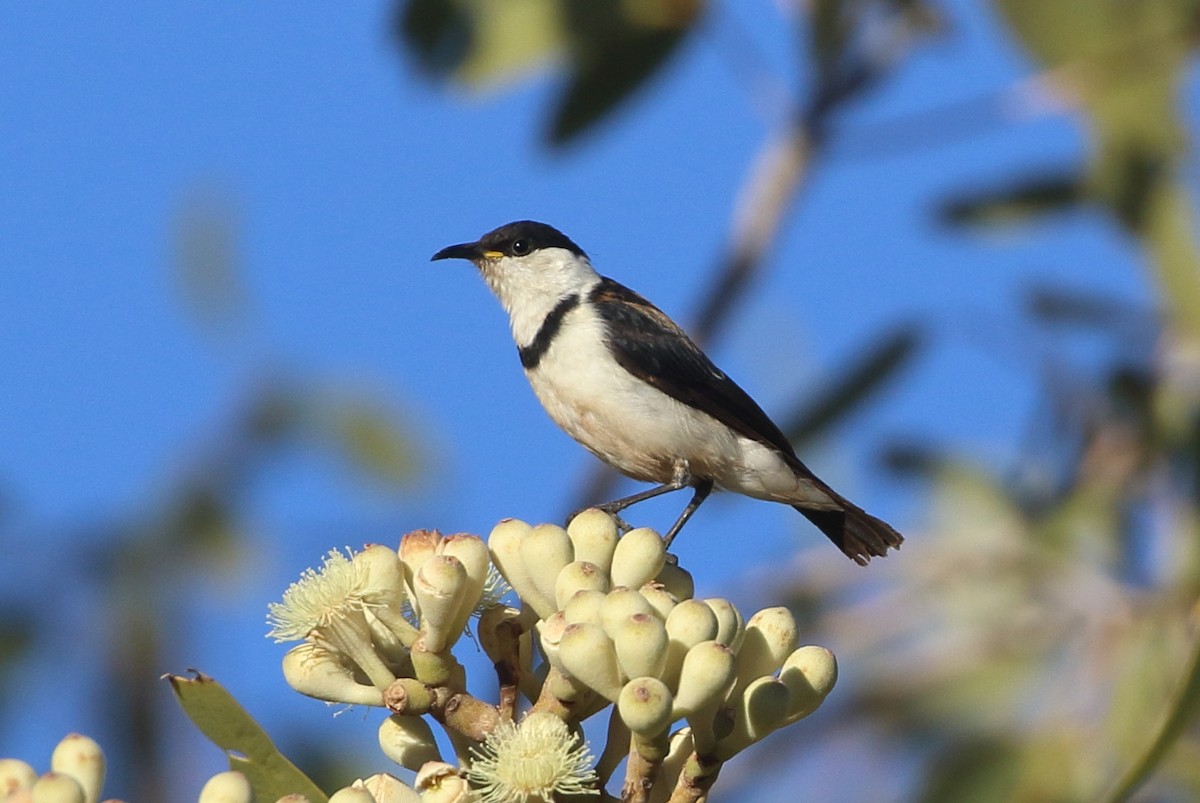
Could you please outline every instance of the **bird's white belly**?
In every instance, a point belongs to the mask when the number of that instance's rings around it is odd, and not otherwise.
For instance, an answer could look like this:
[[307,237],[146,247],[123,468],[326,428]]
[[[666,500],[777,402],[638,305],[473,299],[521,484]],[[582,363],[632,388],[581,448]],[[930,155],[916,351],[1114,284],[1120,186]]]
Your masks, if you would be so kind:
[[662,483],[672,480],[676,464],[682,459],[693,476],[713,479],[719,487],[758,498],[776,501],[826,503],[830,500],[790,468],[775,450],[739,435],[712,417],[678,401],[633,376],[616,364],[596,329],[600,325],[584,317],[563,328],[536,368],[527,374],[534,391],[551,418],[572,437],[610,465],[636,479]]

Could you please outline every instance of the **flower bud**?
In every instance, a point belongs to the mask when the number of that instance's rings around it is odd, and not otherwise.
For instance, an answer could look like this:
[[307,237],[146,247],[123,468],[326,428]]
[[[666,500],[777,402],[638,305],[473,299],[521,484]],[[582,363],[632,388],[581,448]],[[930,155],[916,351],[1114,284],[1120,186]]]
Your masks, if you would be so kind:
[[555,583],[555,594],[556,604],[559,609],[565,608],[570,599],[579,591],[588,590],[607,592],[609,585],[609,579],[606,573],[594,564],[586,561],[573,561],[565,566],[559,573]]
[[837,677],[837,666],[835,656],[825,648],[817,646],[803,646],[788,656],[778,678],[789,688],[790,699],[787,719],[789,723],[803,718],[815,711],[835,685]]
[[364,787],[372,794],[377,803],[420,803],[420,795],[413,789],[405,784],[395,777],[385,773],[378,773],[369,777],[362,782]]
[[660,584],[678,600],[693,599],[695,590],[693,577],[687,570],[674,563],[666,562],[655,579]]
[[717,743],[715,754],[718,759],[727,760],[751,744],[760,740],[784,724],[786,720],[790,694],[786,685],[774,677],[759,677],[747,686],[741,696],[732,701],[737,708],[735,712],[735,726],[731,733]]
[[422,803],[467,803],[476,799],[467,781],[453,765],[440,762],[429,762],[418,771],[414,785],[421,794]]
[[735,652],[739,649],[744,629],[744,621],[739,611],[728,600],[721,598],[710,598],[702,601],[714,611],[718,625],[718,630],[715,640],[733,648]]
[[289,650],[283,658],[282,667],[286,682],[295,690],[308,696],[329,702],[376,706],[382,706],[382,691],[374,685],[366,685],[357,681],[351,668],[335,654],[319,646],[305,642]]
[[607,595],[603,592],[592,590],[584,590],[575,593],[568,601],[563,609],[564,616],[569,624],[581,623],[585,622],[602,626],[602,610]]
[[254,803],[255,799],[251,783],[243,773],[231,770],[219,773],[213,776],[205,783],[198,797],[198,803]]
[[398,551],[398,556],[405,570],[406,581],[411,584],[412,580],[420,568],[427,560],[435,555],[442,538],[441,534],[435,530],[415,530],[404,535],[401,540]]
[[534,527],[522,542],[521,555],[531,579],[541,595],[554,601],[557,576],[566,565],[574,560],[572,544],[565,530],[555,524],[541,524]]
[[564,633],[569,624],[563,611],[557,611],[547,619],[540,620],[536,626],[543,652],[552,666],[560,666],[559,655],[559,647]]
[[37,778],[37,773],[29,764],[18,759],[10,758],[0,758],[0,800],[4,800],[5,796],[19,789],[30,789]]
[[613,556],[618,540],[617,524],[611,515],[596,508],[590,508],[579,513],[568,525],[567,531],[574,548],[574,559],[578,561],[586,561],[594,564],[607,574],[611,568]]
[[626,586],[630,588],[638,588],[656,576],[664,566],[666,554],[665,547],[659,535],[649,528],[635,528],[619,539],[614,552],[611,573],[613,586]]
[[639,613],[656,615],[656,611],[645,598],[637,591],[627,588],[614,588],[607,594],[600,611],[603,625],[606,632],[613,633],[631,616]]
[[714,708],[722,703],[735,677],[736,666],[734,654],[730,648],[718,642],[710,640],[695,644],[687,651],[682,663],[675,699],[675,718],[685,717],[690,718],[698,712]]
[[47,772],[37,778],[30,791],[30,799],[35,803],[86,803],[86,797],[83,789],[73,777],[64,773],[54,772]]
[[667,618],[665,625],[669,641],[663,679],[670,686],[674,686],[686,654],[691,647],[704,641],[715,640],[718,632],[717,619],[711,608],[703,602],[692,599],[685,599],[673,608]]
[[413,585],[414,594],[420,618],[420,628],[426,651],[440,653],[455,642],[462,631],[453,629],[457,621],[457,615],[467,581],[467,575],[461,562],[452,556],[436,555],[426,561],[417,572]]
[[660,678],[666,663],[668,639],[666,629],[662,621],[652,614],[639,613],[629,617],[610,633],[622,673],[626,678],[649,677]]
[[752,680],[765,675],[773,675],[796,648],[798,640],[797,628],[794,618],[788,609],[783,607],[774,607],[761,610],[754,614],[746,626],[744,639],[738,651],[738,685],[734,690],[745,688]]
[[466,627],[482,596],[488,577],[490,562],[487,545],[478,536],[465,533],[458,533],[444,538],[438,550],[439,554],[457,558],[463,567],[466,575],[465,586],[456,615],[453,630],[461,633]]
[[566,627],[559,644],[558,655],[563,667],[572,677],[614,703],[620,695],[622,684],[615,651],[613,644],[603,629],[589,624],[573,624]]
[[655,611],[658,618],[663,622],[678,603],[678,599],[655,581],[650,581],[642,586],[639,591]]
[[375,606],[384,605],[393,610],[399,611],[405,599],[405,585],[404,568],[396,551],[384,545],[378,544],[367,544],[362,551],[354,554],[352,559],[357,569],[364,578],[362,595]]
[[542,595],[535,585],[522,556],[522,546],[525,540],[532,532],[533,528],[525,522],[515,519],[506,519],[495,525],[488,538],[488,547],[494,564],[521,599],[532,608],[541,619],[550,616],[555,609],[553,594]]
[[69,775],[77,781],[84,792],[86,800],[90,803],[99,800],[105,777],[105,756],[99,744],[89,737],[73,732],[60,741],[52,753],[51,762],[52,771]]
[[424,717],[393,714],[382,722],[378,731],[378,740],[383,753],[391,760],[404,767],[415,772],[428,762],[436,762],[441,760],[432,729]]
[[305,795],[298,793],[292,793],[277,799],[274,803],[311,803],[310,799]]
[[653,737],[663,733],[672,722],[672,694],[662,681],[652,677],[639,677],[630,681],[621,689],[617,702],[619,715],[632,732],[644,736]]
[[352,785],[341,789],[333,793],[328,799],[328,803],[377,803],[373,795],[365,788],[361,785],[361,781],[357,781]]
[[498,605],[485,608],[480,615],[477,627],[478,642],[487,656],[494,662],[515,656],[517,647],[511,641],[514,635],[519,637],[520,629],[520,611],[511,607]]

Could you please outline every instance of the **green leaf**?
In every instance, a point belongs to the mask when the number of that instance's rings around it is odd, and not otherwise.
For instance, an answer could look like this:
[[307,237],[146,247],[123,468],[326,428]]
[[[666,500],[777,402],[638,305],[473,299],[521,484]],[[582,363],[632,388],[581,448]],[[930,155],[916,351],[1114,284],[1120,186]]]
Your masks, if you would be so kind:
[[698,17],[702,7],[698,1],[648,0],[644,2],[624,2],[620,0],[564,0],[565,18],[569,43],[570,77],[553,114],[548,140],[555,145],[566,144],[595,124],[646,82],[665,62]]
[[831,426],[866,401],[910,361],[922,343],[922,330],[916,325],[905,325],[879,339],[827,385],[824,393],[807,403],[788,418],[784,431],[791,443],[799,443],[809,440]]
[[512,80],[547,62],[564,51],[565,41],[559,3],[555,0],[410,0],[399,5],[395,25],[396,36],[424,70],[441,79],[449,78],[478,87],[486,87]]
[[187,715],[202,733],[227,753],[230,768],[244,774],[249,779],[257,800],[276,800],[288,794],[302,794],[312,803],[327,803],[328,798],[311,780],[280,753],[263,730],[224,688],[212,678],[197,672],[191,678],[169,674],[164,676]]
[[966,194],[943,202],[938,215],[947,222],[956,225],[993,226],[1025,222],[1046,213],[1066,210],[1080,203],[1086,196],[1084,179],[1075,174],[1043,175],[1018,180],[1008,186]]

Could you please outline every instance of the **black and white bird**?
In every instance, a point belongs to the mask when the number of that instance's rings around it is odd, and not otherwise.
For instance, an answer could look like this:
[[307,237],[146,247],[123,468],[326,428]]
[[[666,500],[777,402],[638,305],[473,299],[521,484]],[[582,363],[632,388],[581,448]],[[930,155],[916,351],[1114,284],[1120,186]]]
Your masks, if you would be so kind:
[[695,494],[663,539],[670,542],[714,487],[792,506],[812,522],[849,557],[861,564],[900,545],[903,539],[889,524],[867,513],[831,489],[802,463],[785,436],[753,399],[709,359],[675,322],[639,294],[597,273],[586,253],[563,233],[544,223],[520,220],[495,229],[474,242],[451,245],[435,253],[433,260],[456,258],[472,261],[508,313],[520,360],[532,388],[551,418],[567,433],[606,463],[636,480],[660,483],[657,487],[599,506],[615,514],[634,503],[689,486]]

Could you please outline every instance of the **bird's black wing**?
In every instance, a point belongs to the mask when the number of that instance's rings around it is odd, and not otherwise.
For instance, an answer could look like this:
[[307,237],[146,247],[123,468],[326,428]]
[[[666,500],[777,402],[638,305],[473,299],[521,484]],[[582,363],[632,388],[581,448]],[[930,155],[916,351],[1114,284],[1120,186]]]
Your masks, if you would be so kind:
[[632,374],[675,399],[714,418],[741,435],[769,446],[781,452],[789,462],[805,471],[785,436],[753,399],[709,359],[678,325],[645,298],[611,279],[604,278],[590,291],[589,300],[608,325],[609,347],[617,362]]

